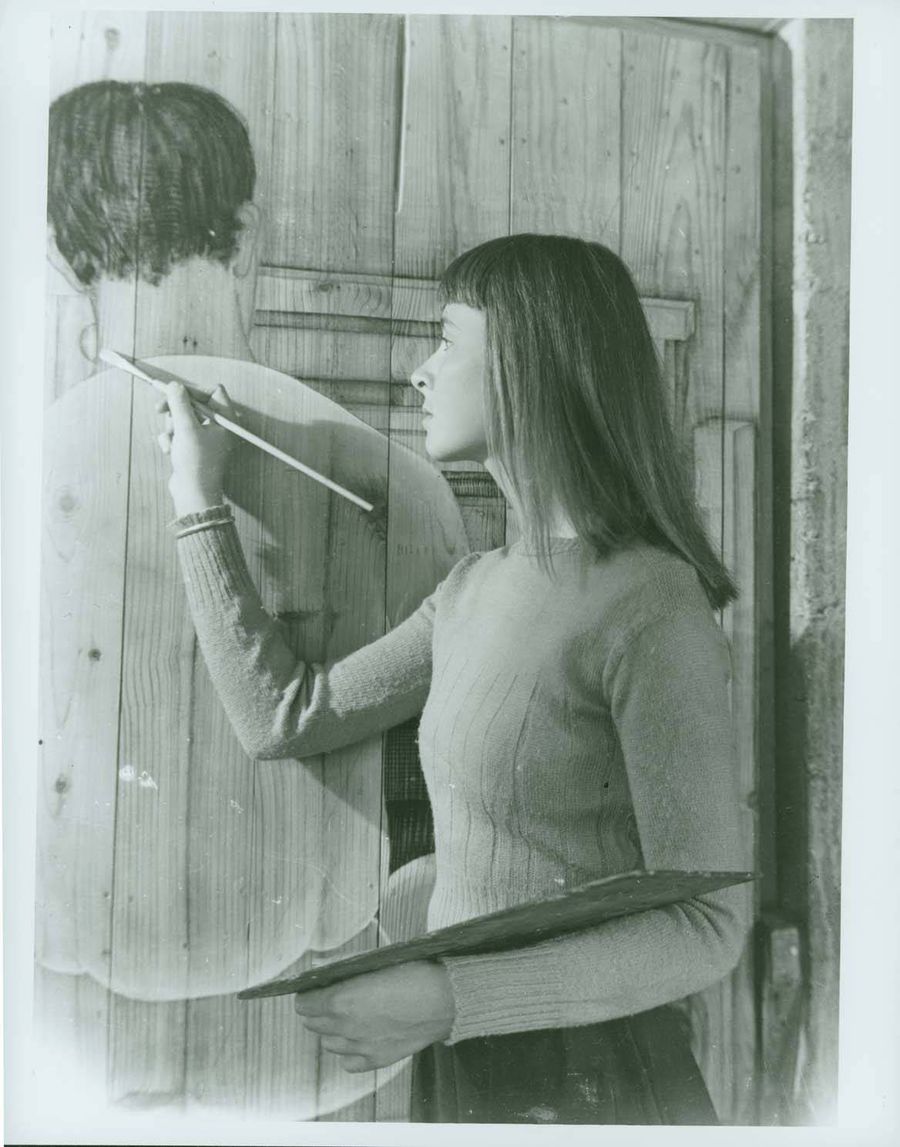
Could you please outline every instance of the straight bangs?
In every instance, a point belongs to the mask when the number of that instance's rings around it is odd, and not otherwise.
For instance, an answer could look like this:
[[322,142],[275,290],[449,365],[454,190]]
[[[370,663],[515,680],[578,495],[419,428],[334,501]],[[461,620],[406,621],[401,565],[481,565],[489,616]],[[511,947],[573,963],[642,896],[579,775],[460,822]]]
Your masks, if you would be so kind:
[[535,550],[541,565],[552,572],[552,529],[561,517],[569,520],[588,550],[600,558],[640,541],[669,550],[693,565],[714,609],[736,597],[736,589],[706,536],[693,495],[693,483],[670,426],[665,383],[638,293],[628,270],[616,254],[599,244],[561,236],[518,235],[492,240],[459,257],[447,269],[440,284],[443,302],[464,304],[486,313],[488,380],[484,396],[489,452],[505,472],[522,516],[523,535]]
[[442,305],[455,303],[486,311],[493,294],[492,288],[502,273],[502,251],[511,244],[511,236],[489,241],[458,256],[446,269],[440,279],[439,289]]

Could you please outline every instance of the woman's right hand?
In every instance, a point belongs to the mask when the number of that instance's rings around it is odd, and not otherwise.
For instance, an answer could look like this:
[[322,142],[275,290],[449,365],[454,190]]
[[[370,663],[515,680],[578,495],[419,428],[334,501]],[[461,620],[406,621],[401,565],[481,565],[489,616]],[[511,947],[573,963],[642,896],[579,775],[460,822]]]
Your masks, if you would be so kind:
[[[166,427],[158,437],[160,449],[171,458],[172,467],[169,488],[178,517],[222,503],[225,471],[236,437],[210,420],[201,420],[194,411],[186,388],[179,382],[166,383],[166,399],[156,408],[166,415]],[[235,421],[238,417],[224,388],[219,386],[206,404]]]

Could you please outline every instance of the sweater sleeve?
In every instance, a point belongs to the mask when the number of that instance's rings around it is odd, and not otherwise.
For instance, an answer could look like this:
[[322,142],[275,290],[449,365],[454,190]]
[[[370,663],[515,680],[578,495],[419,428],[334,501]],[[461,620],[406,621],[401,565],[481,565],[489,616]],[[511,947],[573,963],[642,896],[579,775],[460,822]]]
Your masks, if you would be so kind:
[[251,759],[304,758],[365,739],[417,714],[425,703],[431,676],[432,630],[437,590],[409,617],[383,637],[338,660],[319,664],[299,659],[286,640],[282,626],[267,614],[252,580],[229,509],[217,507],[200,515],[190,515],[173,523],[178,531],[177,549],[188,600],[200,646],[215,687],[238,738]]
[[[646,869],[739,871],[751,868],[741,833],[728,689],[729,655],[726,641],[712,617],[675,613],[643,627],[609,663],[605,689],[621,744]],[[741,956],[751,916],[752,885],[738,885],[657,909],[651,909],[511,952],[445,959],[456,1005],[455,1023],[448,1043],[490,1034],[600,1022],[654,1008],[702,990],[728,974]]]

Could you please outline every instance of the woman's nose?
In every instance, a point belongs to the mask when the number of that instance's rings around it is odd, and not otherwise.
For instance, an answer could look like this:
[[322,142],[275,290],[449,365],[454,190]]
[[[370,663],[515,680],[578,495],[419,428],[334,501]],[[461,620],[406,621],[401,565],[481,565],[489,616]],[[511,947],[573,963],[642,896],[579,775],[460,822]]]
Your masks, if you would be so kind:
[[410,376],[411,385],[420,392],[426,391],[430,385],[430,380],[428,375],[423,368],[426,364],[422,364]]

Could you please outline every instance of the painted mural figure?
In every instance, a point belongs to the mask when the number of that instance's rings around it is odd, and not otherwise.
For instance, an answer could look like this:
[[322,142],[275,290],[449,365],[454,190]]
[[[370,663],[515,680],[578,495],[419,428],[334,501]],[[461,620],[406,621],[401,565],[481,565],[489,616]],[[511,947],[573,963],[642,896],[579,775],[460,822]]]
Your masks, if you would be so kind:
[[[410,379],[421,394],[428,453],[442,464],[466,459],[484,464],[515,509],[523,534],[515,544],[464,557],[411,617],[371,645],[323,664],[283,646],[261,603],[224,495],[230,441],[217,426],[198,424],[182,386],[172,383],[161,446],[171,459],[176,543],[194,623],[216,689],[249,756],[314,755],[390,727],[425,706],[418,739],[435,820],[435,883],[427,912],[431,930],[631,868],[737,870],[741,865],[739,806],[728,691],[731,657],[715,615],[737,592],[705,534],[667,419],[659,365],[633,280],[619,257],[597,242],[526,233],[491,240],[458,257],[444,273],[442,342]],[[716,1123],[716,1115],[673,1003],[724,978],[742,955],[749,915],[745,889],[727,889],[513,951],[409,963],[296,997],[302,1020],[352,1072],[387,1066],[414,1054],[413,1119],[444,1122]],[[226,411],[231,403],[224,385],[214,396]]]
[[[43,779],[40,801],[37,960],[58,991],[76,995],[86,976],[105,996],[93,1019],[112,1033],[107,1056],[147,1060],[144,1069],[126,1069],[122,1091],[147,1098],[184,1087],[195,1103],[245,1104],[238,1081],[221,1089],[222,1059],[242,1081],[252,1040],[285,1046],[283,1061],[257,1071],[260,1107],[299,1119],[330,1111],[375,1088],[375,1076],[345,1076],[288,1009],[246,1011],[234,991],[348,943],[375,943],[389,874],[380,781],[380,737],[315,763],[287,760],[254,766],[229,727],[202,663],[170,546],[160,543],[172,512],[158,492],[164,463],[147,433],[156,424],[158,394],[118,371],[102,371],[67,391],[47,411],[42,673]],[[361,529],[321,488],[289,501],[283,484],[297,478],[250,451],[232,472],[231,493],[247,546],[285,640],[301,640],[321,658],[348,653],[412,611],[468,547],[451,491],[432,467],[299,382],[256,363],[250,336],[264,218],[254,198],[256,168],[246,125],[232,106],[211,90],[184,83],[149,84],[102,81],[75,88],[51,108],[48,210],[52,261],[92,303],[95,344],[160,364],[210,390],[225,377],[246,411],[292,452],[368,491],[379,509]],[[388,489],[395,519],[418,523],[419,546],[401,550],[386,516]],[[173,1084],[193,1037],[211,1073]],[[361,569],[370,580],[370,603],[347,600]]]

